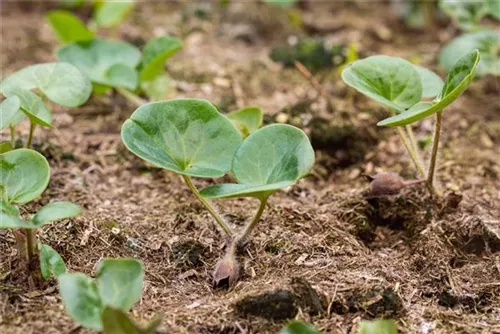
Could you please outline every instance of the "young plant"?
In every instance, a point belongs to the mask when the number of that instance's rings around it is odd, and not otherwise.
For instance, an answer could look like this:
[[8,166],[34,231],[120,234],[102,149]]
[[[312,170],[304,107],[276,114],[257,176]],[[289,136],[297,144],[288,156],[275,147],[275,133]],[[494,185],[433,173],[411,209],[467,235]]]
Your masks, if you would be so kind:
[[500,35],[499,31],[489,30],[461,35],[450,42],[442,48],[439,58],[439,64],[448,72],[450,72],[456,62],[471,50],[478,49],[481,55],[481,59],[477,68],[476,75],[479,77],[490,74],[496,76],[500,76]]
[[50,169],[47,160],[40,154],[35,151],[27,149],[17,149],[0,154],[0,229],[12,229],[16,240],[20,255],[27,257],[29,269],[35,271],[39,268],[44,279],[48,279],[52,273],[57,276],[67,271],[65,265],[60,255],[53,249],[47,245],[36,242],[36,229],[47,223],[77,216],[82,212],[79,206],[69,202],[54,202],[46,205],[33,215],[21,215],[20,206],[28,203],[41,195],[48,185],[50,177]]
[[[385,56],[374,56],[352,63],[342,74],[343,80],[350,86],[389,108],[393,116],[379,122],[378,126],[396,126],[403,143],[415,166],[420,177],[426,177],[428,187],[433,193],[437,193],[433,183],[435,173],[441,128],[442,111],[460,96],[473,79],[480,57],[479,52],[475,50],[465,55],[456,62],[444,85],[440,78],[429,70],[415,66],[403,59]],[[417,121],[435,114],[436,116],[436,125],[433,144],[428,171],[425,173],[418,146],[412,131],[411,124]],[[431,102],[422,100],[435,97]]]
[[462,30],[469,31],[477,31],[482,29],[480,22],[485,16],[490,16],[500,21],[500,2],[497,0],[482,0],[468,1],[446,0],[440,0],[439,5],[440,9],[454,21]]
[[[256,131],[243,141],[241,135],[231,122],[207,101],[192,99],[180,99],[147,104],[137,109],[122,127],[122,139],[127,148],[136,155],[158,167],[173,171],[181,175],[192,192],[207,209],[224,232],[231,240],[226,255],[219,264],[214,275],[215,283],[227,278],[230,284],[236,282],[238,265],[235,258],[236,247],[246,241],[260,219],[270,195],[282,188],[290,186],[309,173],[314,163],[314,151],[305,133],[299,129],[288,125],[270,125]],[[254,197],[260,201],[260,206],[255,216],[241,233],[236,233],[210,204],[209,198]],[[214,178],[222,177],[231,170],[239,184],[221,184],[209,187],[199,191],[194,185],[191,177]]]
[[144,329],[137,325],[127,313],[140,298],[142,293],[144,273],[143,264],[136,259],[104,259],[98,264],[95,280],[81,273],[66,273],[59,276],[59,290],[67,312],[73,320],[85,328],[102,331],[106,334],[154,334],[161,321],[161,316],[156,316]]
[[262,126],[263,122],[263,113],[260,108],[252,107],[249,107],[230,112],[227,116],[239,130],[244,138],[248,136],[258,130]]
[[[2,111],[0,117],[0,130],[9,127],[11,132],[11,143],[14,147],[15,139],[15,127],[27,116],[30,121],[30,129],[26,147],[31,147],[32,140],[35,129],[38,125],[45,127],[52,128],[52,115],[49,108],[44,101],[49,100],[54,103],[67,107],[78,107],[87,101],[91,93],[91,82],[77,68],[68,63],[48,63],[33,65],[25,68],[6,77],[0,84],[0,92],[6,97],[1,106]],[[31,90],[37,90],[39,95],[35,94]]]

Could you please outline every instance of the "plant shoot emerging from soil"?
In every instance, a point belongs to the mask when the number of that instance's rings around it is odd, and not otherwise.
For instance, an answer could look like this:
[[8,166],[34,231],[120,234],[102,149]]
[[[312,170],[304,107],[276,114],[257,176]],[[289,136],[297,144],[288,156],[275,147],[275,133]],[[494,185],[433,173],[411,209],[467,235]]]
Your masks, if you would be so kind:
[[[27,116],[30,121],[30,130],[26,145],[27,149],[31,147],[33,136],[36,126],[52,128],[52,115],[49,108],[46,104],[47,100],[66,107],[78,107],[87,101],[91,93],[91,82],[77,68],[68,63],[48,63],[33,65],[25,68],[8,76],[1,82],[0,91],[6,98],[0,106],[1,110],[0,117],[0,130],[9,127],[11,135],[11,147],[15,147],[15,127]],[[31,90],[37,90],[39,95],[35,94]]]
[[[246,243],[248,237],[259,221],[270,195],[282,188],[291,186],[310,172],[314,162],[314,152],[305,133],[299,129],[288,125],[271,125],[255,131],[243,141],[241,135],[228,118],[218,112],[216,108],[207,101],[191,99],[180,99],[146,104],[136,110],[122,127],[122,139],[128,149],[143,159],[157,166],[180,174],[192,192],[207,209],[230,240],[226,255],[219,264],[214,277],[216,282],[227,279],[232,285],[237,279],[238,266],[235,256],[237,247]],[[240,234],[236,234],[210,203],[209,198],[253,197],[260,201],[260,205],[254,217]],[[191,177],[220,178],[230,171],[238,182],[237,184],[220,184],[208,187],[200,191],[194,185]]]
[[12,229],[15,236],[20,255],[27,257],[29,270],[35,272],[40,268],[43,279],[48,279],[51,274],[60,275],[66,271],[65,265],[59,254],[52,248],[36,241],[36,229],[47,223],[77,216],[81,213],[80,207],[70,202],[54,202],[46,205],[33,215],[30,215],[28,219],[24,219],[21,213],[20,206],[30,202],[39,196],[46,188],[49,182],[50,172],[47,160],[40,154],[35,151],[27,149],[19,149],[0,154],[0,229]]
[[[396,126],[403,143],[415,166],[420,177],[426,178],[428,187],[433,193],[438,194],[434,185],[434,181],[441,130],[441,119],[443,110],[460,96],[473,79],[480,57],[479,52],[475,49],[459,59],[451,70],[445,83],[436,74],[424,68],[415,66],[403,59],[385,56],[374,56],[354,62],[342,74],[343,80],[350,86],[389,108],[393,116],[379,122],[378,126]],[[436,118],[433,145],[428,169],[425,173],[421,156],[411,126],[415,122],[435,114]],[[420,100],[434,98],[431,102]]]
[[59,289],[67,312],[74,321],[86,328],[96,330],[100,330],[107,334],[154,334],[161,321],[161,316],[157,316],[144,328],[139,327],[130,317],[127,313],[140,298],[142,293],[144,273],[143,264],[136,259],[104,259],[98,265],[95,280],[81,273],[67,273],[59,276]]

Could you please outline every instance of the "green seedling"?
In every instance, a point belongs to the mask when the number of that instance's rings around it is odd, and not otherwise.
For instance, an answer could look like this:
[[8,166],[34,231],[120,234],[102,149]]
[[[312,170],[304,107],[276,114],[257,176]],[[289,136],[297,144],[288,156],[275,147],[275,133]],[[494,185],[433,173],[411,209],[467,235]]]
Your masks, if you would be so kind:
[[497,0],[481,0],[469,1],[447,0],[440,0],[439,5],[440,9],[447,15],[464,31],[477,31],[482,29],[481,21],[485,16],[490,16],[500,21],[500,2]]
[[[245,242],[260,219],[270,195],[283,188],[294,185],[297,181],[309,173],[314,163],[314,152],[308,139],[303,131],[288,125],[270,125],[255,131],[243,141],[240,133],[227,117],[219,113],[215,107],[207,101],[192,99],[173,100],[146,104],[137,109],[122,127],[122,139],[127,148],[136,155],[154,165],[180,174],[197,199],[205,206],[220,227],[231,240],[226,255],[220,263],[214,275],[215,283],[226,278],[230,284],[236,282],[238,265],[235,259],[236,246]],[[260,206],[255,216],[241,233],[235,233],[210,203],[209,198],[254,197],[260,201]],[[192,177],[210,178],[220,178],[230,171],[238,182],[237,184],[220,184],[206,188],[200,191],[193,185]]]
[[[359,334],[398,334],[397,326],[394,320],[386,319],[375,319],[377,320],[370,321],[362,320],[359,324]],[[300,321],[295,320],[288,323],[280,332],[280,334],[321,334],[322,332],[316,329],[311,325],[307,323]]]
[[480,77],[489,74],[497,76],[500,76],[500,32],[492,30],[486,30],[484,31],[476,32],[462,35],[454,39],[443,48],[439,57],[439,64],[448,72],[450,72],[456,62],[463,56],[473,49],[478,49],[481,55],[481,59],[477,68],[476,75]]
[[263,122],[263,113],[260,108],[252,107],[248,107],[236,111],[230,112],[227,116],[239,130],[244,138],[258,130],[262,126]]
[[[11,132],[11,142],[13,147],[15,140],[15,127],[27,116],[30,121],[30,130],[26,146],[30,148],[35,129],[38,125],[52,129],[52,115],[49,108],[45,102],[47,100],[66,107],[78,107],[87,101],[91,93],[91,84],[87,77],[80,72],[76,67],[68,63],[60,63],[48,63],[33,65],[25,68],[6,77],[0,84],[0,92],[7,98],[1,103],[0,124],[0,130],[9,127]],[[32,90],[38,91],[39,95],[35,94]]]
[[19,149],[0,154],[0,229],[12,229],[17,242],[20,256],[27,255],[29,270],[35,270],[37,262],[43,278],[48,279],[52,273],[57,276],[67,271],[65,265],[60,255],[48,245],[36,242],[36,230],[47,223],[77,216],[82,212],[79,206],[69,202],[55,202],[47,204],[36,213],[31,215],[21,214],[22,206],[32,201],[41,195],[48,185],[50,177],[50,169],[47,160],[40,154],[35,151],[27,149]]
[[182,48],[182,41],[172,37],[164,36],[153,39],[146,44],[142,54],[136,47],[124,42],[95,39],[89,41],[72,43],[60,49],[57,53],[58,59],[72,64],[77,67],[91,79],[96,92],[105,92],[113,88],[135,105],[141,106],[145,101],[137,96],[136,92],[143,92],[152,99],[161,99],[166,93],[169,86],[169,79],[164,68],[165,61]]
[[95,279],[80,273],[66,273],[59,276],[59,290],[67,312],[75,322],[88,329],[99,330],[106,334],[154,334],[161,323],[161,316],[156,316],[145,328],[141,328],[131,319],[127,313],[140,298],[142,293],[144,273],[143,264],[136,259],[104,259],[98,264]]
[[[436,194],[436,190],[433,184],[440,136],[442,111],[463,93],[474,77],[480,58],[479,51],[474,50],[459,59],[455,64],[444,83],[437,75],[426,69],[415,66],[403,59],[385,56],[374,56],[352,63],[342,74],[343,80],[350,86],[389,108],[393,116],[379,122],[378,126],[396,126],[399,134],[421,178],[426,177],[428,187]],[[432,149],[428,171],[425,173],[417,142],[412,131],[410,124],[432,115],[436,115],[436,124]],[[434,97],[432,101],[427,100]]]

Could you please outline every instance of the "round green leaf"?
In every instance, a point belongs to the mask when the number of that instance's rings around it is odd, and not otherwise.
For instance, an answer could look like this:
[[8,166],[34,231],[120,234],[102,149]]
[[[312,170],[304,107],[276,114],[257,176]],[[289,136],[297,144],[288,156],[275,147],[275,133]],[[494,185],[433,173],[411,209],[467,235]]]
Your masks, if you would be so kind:
[[58,276],[59,284],[59,290],[68,313],[74,321],[89,329],[100,330],[102,329],[101,314],[104,307],[101,300],[96,284],[91,278],[83,274],[79,273],[69,274],[65,273]]
[[315,160],[314,151],[306,134],[301,130],[293,126],[282,124],[273,124],[260,129],[248,137],[238,149],[233,160],[232,172],[239,184],[233,185],[221,184],[206,188],[201,191],[201,195],[208,198],[239,197],[248,196],[262,199],[280,189],[294,184],[311,171]]
[[320,334],[323,333],[319,331],[310,325],[301,321],[292,321],[284,328],[280,331],[280,334]]
[[401,112],[419,102],[422,96],[423,90],[419,73],[411,63],[401,58],[379,55],[356,61],[350,64],[342,73],[342,77],[345,83],[373,99],[393,109],[397,112]]
[[0,154],[0,199],[9,203],[13,203],[24,204],[38,197],[46,188],[49,182],[50,176],[50,168],[48,163],[44,156],[35,151],[27,149],[17,149],[6,153]]
[[33,216],[32,221],[34,225],[38,227],[46,223],[73,217],[77,216],[81,214],[81,208],[77,205],[70,202],[54,202],[44,206]]
[[83,74],[74,66],[68,63],[45,63],[27,67],[10,75],[2,81],[2,92],[7,96],[12,95],[12,89],[21,89],[28,90],[37,89],[41,91],[47,98],[56,103],[68,107],[76,107],[81,105],[87,101],[92,91],[92,87],[90,82],[87,77]]
[[400,126],[409,124],[422,119],[442,110],[458,98],[469,85],[473,78],[480,59],[479,51],[475,50],[459,59],[450,73],[440,94],[435,101],[418,103],[403,113],[388,118],[378,123],[379,126]]
[[489,74],[500,76],[500,34],[498,31],[488,30],[475,33],[465,34],[454,39],[443,48],[439,57],[439,64],[449,73],[457,61],[472,50],[478,49],[481,55],[481,59],[477,68],[477,75],[482,76]]
[[58,51],[57,55],[60,60],[70,63],[78,68],[89,77],[92,82],[104,85],[134,89],[138,86],[138,74],[133,75],[129,74],[136,71],[135,67],[139,64],[141,56],[139,50],[130,44],[122,42],[95,39],[87,42],[79,42],[68,45]]
[[98,26],[104,27],[108,28],[120,24],[124,20],[134,7],[134,1],[101,1],[97,3],[96,8],[94,14],[94,19]]
[[167,101],[149,103],[139,107],[123,125],[121,135],[124,143],[128,149],[138,156],[156,166],[182,174],[198,177],[216,178],[222,176],[230,170],[232,158],[242,139],[238,131],[225,116],[221,115],[214,106],[207,101],[194,99],[176,99]]
[[79,41],[84,41],[92,39],[94,37],[94,33],[90,31],[80,19],[69,11],[61,10],[54,10],[48,12],[45,17],[57,36],[60,42],[66,44]]
[[227,115],[229,119],[231,119],[235,125],[240,131],[244,137],[246,137],[251,134],[258,130],[262,126],[263,120],[263,113],[260,108],[252,107],[247,107],[230,113]]
[[422,94],[422,98],[432,98],[438,96],[441,91],[443,87],[444,83],[442,79],[438,75],[432,71],[418,65],[414,65],[421,78],[421,81],[423,89]]
[[11,97],[16,96],[21,102],[21,113],[16,113],[11,120],[10,125],[16,125],[24,119],[24,115],[28,116],[33,123],[37,124],[42,126],[51,128],[52,119],[52,115],[50,111],[39,96],[28,90],[16,87],[12,87],[7,91],[3,91],[4,95]]
[[20,112],[21,103],[20,99],[16,96],[10,96],[0,103],[0,131],[6,127],[11,124],[13,120],[15,115]]
[[104,304],[122,310],[126,312],[139,300],[142,293],[144,270],[141,262],[134,259],[106,259],[101,261],[98,267],[96,279],[98,290]]
[[176,38],[168,36],[162,36],[151,40],[146,44],[143,50],[140,75],[141,81],[150,81],[154,79],[158,76],[164,74],[164,64],[169,58],[183,47],[182,41]]
[[46,281],[50,276],[52,274],[57,277],[66,272],[66,266],[62,258],[59,253],[49,246],[41,243],[38,243],[40,263],[41,273],[42,271],[42,276]]
[[359,334],[397,334],[398,332],[397,327],[394,320],[388,319],[378,319],[371,321],[360,321],[359,328]]

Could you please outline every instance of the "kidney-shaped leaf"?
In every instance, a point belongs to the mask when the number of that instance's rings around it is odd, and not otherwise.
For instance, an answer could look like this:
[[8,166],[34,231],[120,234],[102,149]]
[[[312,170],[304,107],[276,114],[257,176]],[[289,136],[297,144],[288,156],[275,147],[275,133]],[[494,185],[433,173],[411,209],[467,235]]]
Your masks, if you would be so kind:
[[21,113],[16,113],[11,120],[9,124],[16,125],[24,119],[24,115],[28,116],[33,123],[38,124],[42,126],[51,128],[52,119],[52,115],[50,111],[39,96],[28,90],[16,87],[12,87],[2,93],[6,96],[11,97],[16,96],[21,102]]
[[38,89],[52,101],[58,104],[69,107],[76,107],[81,105],[87,101],[92,91],[91,83],[85,75],[81,73],[79,69],[68,63],[44,63],[30,66],[12,74],[5,78],[2,83],[2,91],[8,92],[12,89],[18,88],[27,90]]
[[49,246],[41,243],[38,243],[40,263],[40,267],[42,274],[42,276],[46,281],[50,276],[52,274],[57,277],[66,272],[66,266],[62,258],[59,253]]
[[423,90],[419,73],[411,63],[401,58],[379,55],[356,61],[349,65],[342,73],[342,78],[347,84],[360,92],[385,105],[393,109],[397,112],[401,112],[419,102],[422,96]]
[[130,75],[130,72],[136,72],[135,68],[139,64],[141,55],[138,49],[131,45],[123,42],[94,39],[87,42],[79,42],[68,45],[59,50],[57,53],[58,58],[75,66],[88,76],[92,82],[105,85],[117,87],[122,87],[130,89],[135,89],[138,84],[138,74]]
[[422,98],[432,98],[438,96],[441,91],[443,87],[444,83],[442,79],[438,75],[432,71],[418,65],[414,65],[421,78],[421,81],[423,89],[422,94]]
[[263,120],[263,113],[260,108],[252,107],[247,107],[230,113],[227,115],[229,119],[231,119],[235,125],[240,131],[245,138],[257,130],[262,126]]
[[96,279],[98,290],[104,305],[127,311],[139,300],[142,293],[144,270],[141,262],[134,259],[106,259],[101,261],[98,267]]
[[15,115],[20,112],[21,103],[20,99],[16,96],[10,96],[0,103],[0,131],[6,127],[11,124],[13,120]]
[[310,325],[301,321],[292,321],[284,328],[280,331],[280,334],[320,334],[323,333],[319,331]]
[[280,189],[294,184],[301,178],[308,174],[311,170],[315,160],[314,151],[306,134],[301,130],[293,126],[282,124],[273,124],[260,129],[248,137],[238,149],[233,160],[232,171],[239,184],[221,184],[205,188],[200,192],[202,196],[209,198],[238,197],[249,197],[264,198]]
[[104,306],[103,305],[95,282],[89,277],[80,273],[69,274],[65,273],[58,276],[59,284],[59,290],[63,300],[66,309],[68,313],[74,321],[89,329],[102,330],[101,315]]
[[27,149],[16,149],[0,155],[0,195],[2,200],[8,203],[13,203],[24,204],[38,197],[45,189],[49,183],[50,175],[50,169],[47,160],[39,153],[35,151]]
[[182,41],[176,38],[168,36],[162,36],[151,40],[144,46],[141,65],[140,77],[141,81],[149,81],[164,73],[164,64],[169,58],[183,47]]
[[77,205],[70,202],[54,202],[44,206],[32,217],[32,221],[34,225],[38,227],[48,222],[60,220],[77,216],[81,213],[81,208]]
[[439,58],[439,63],[448,73],[452,69],[457,61],[472,50],[478,49],[481,55],[481,59],[477,68],[477,76],[483,76],[487,74],[500,75],[500,54],[498,51],[500,48],[500,35],[499,31],[489,30],[466,34],[456,38],[444,47],[441,52]]
[[48,22],[56,34],[61,43],[65,44],[80,41],[84,41],[92,39],[94,37],[94,33],[90,31],[80,19],[76,16],[70,12],[65,10],[54,10],[48,12],[45,16]]
[[407,125],[441,111],[447,106],[457,99],[470,84],[474,76],[478,63],[480,59],[480,55],[478,51],[474,50],[458,60],[454,67],[451,71],[437,100],[431,103],[425,102],[417,104],[403,113],[397,115],[386,119],[378,123],[379,126],[398,126]]
[[194,99],[176,99],[172,100],[146,104],[138,108],[124,124],[121,133],[123,142],[129,150],[138,156],[156,166],[182,174],[198,177],[222,177],[231,167],[231,160],[242,139],[238,131],[225,116],[221,115],[214,106],[207,101]]

